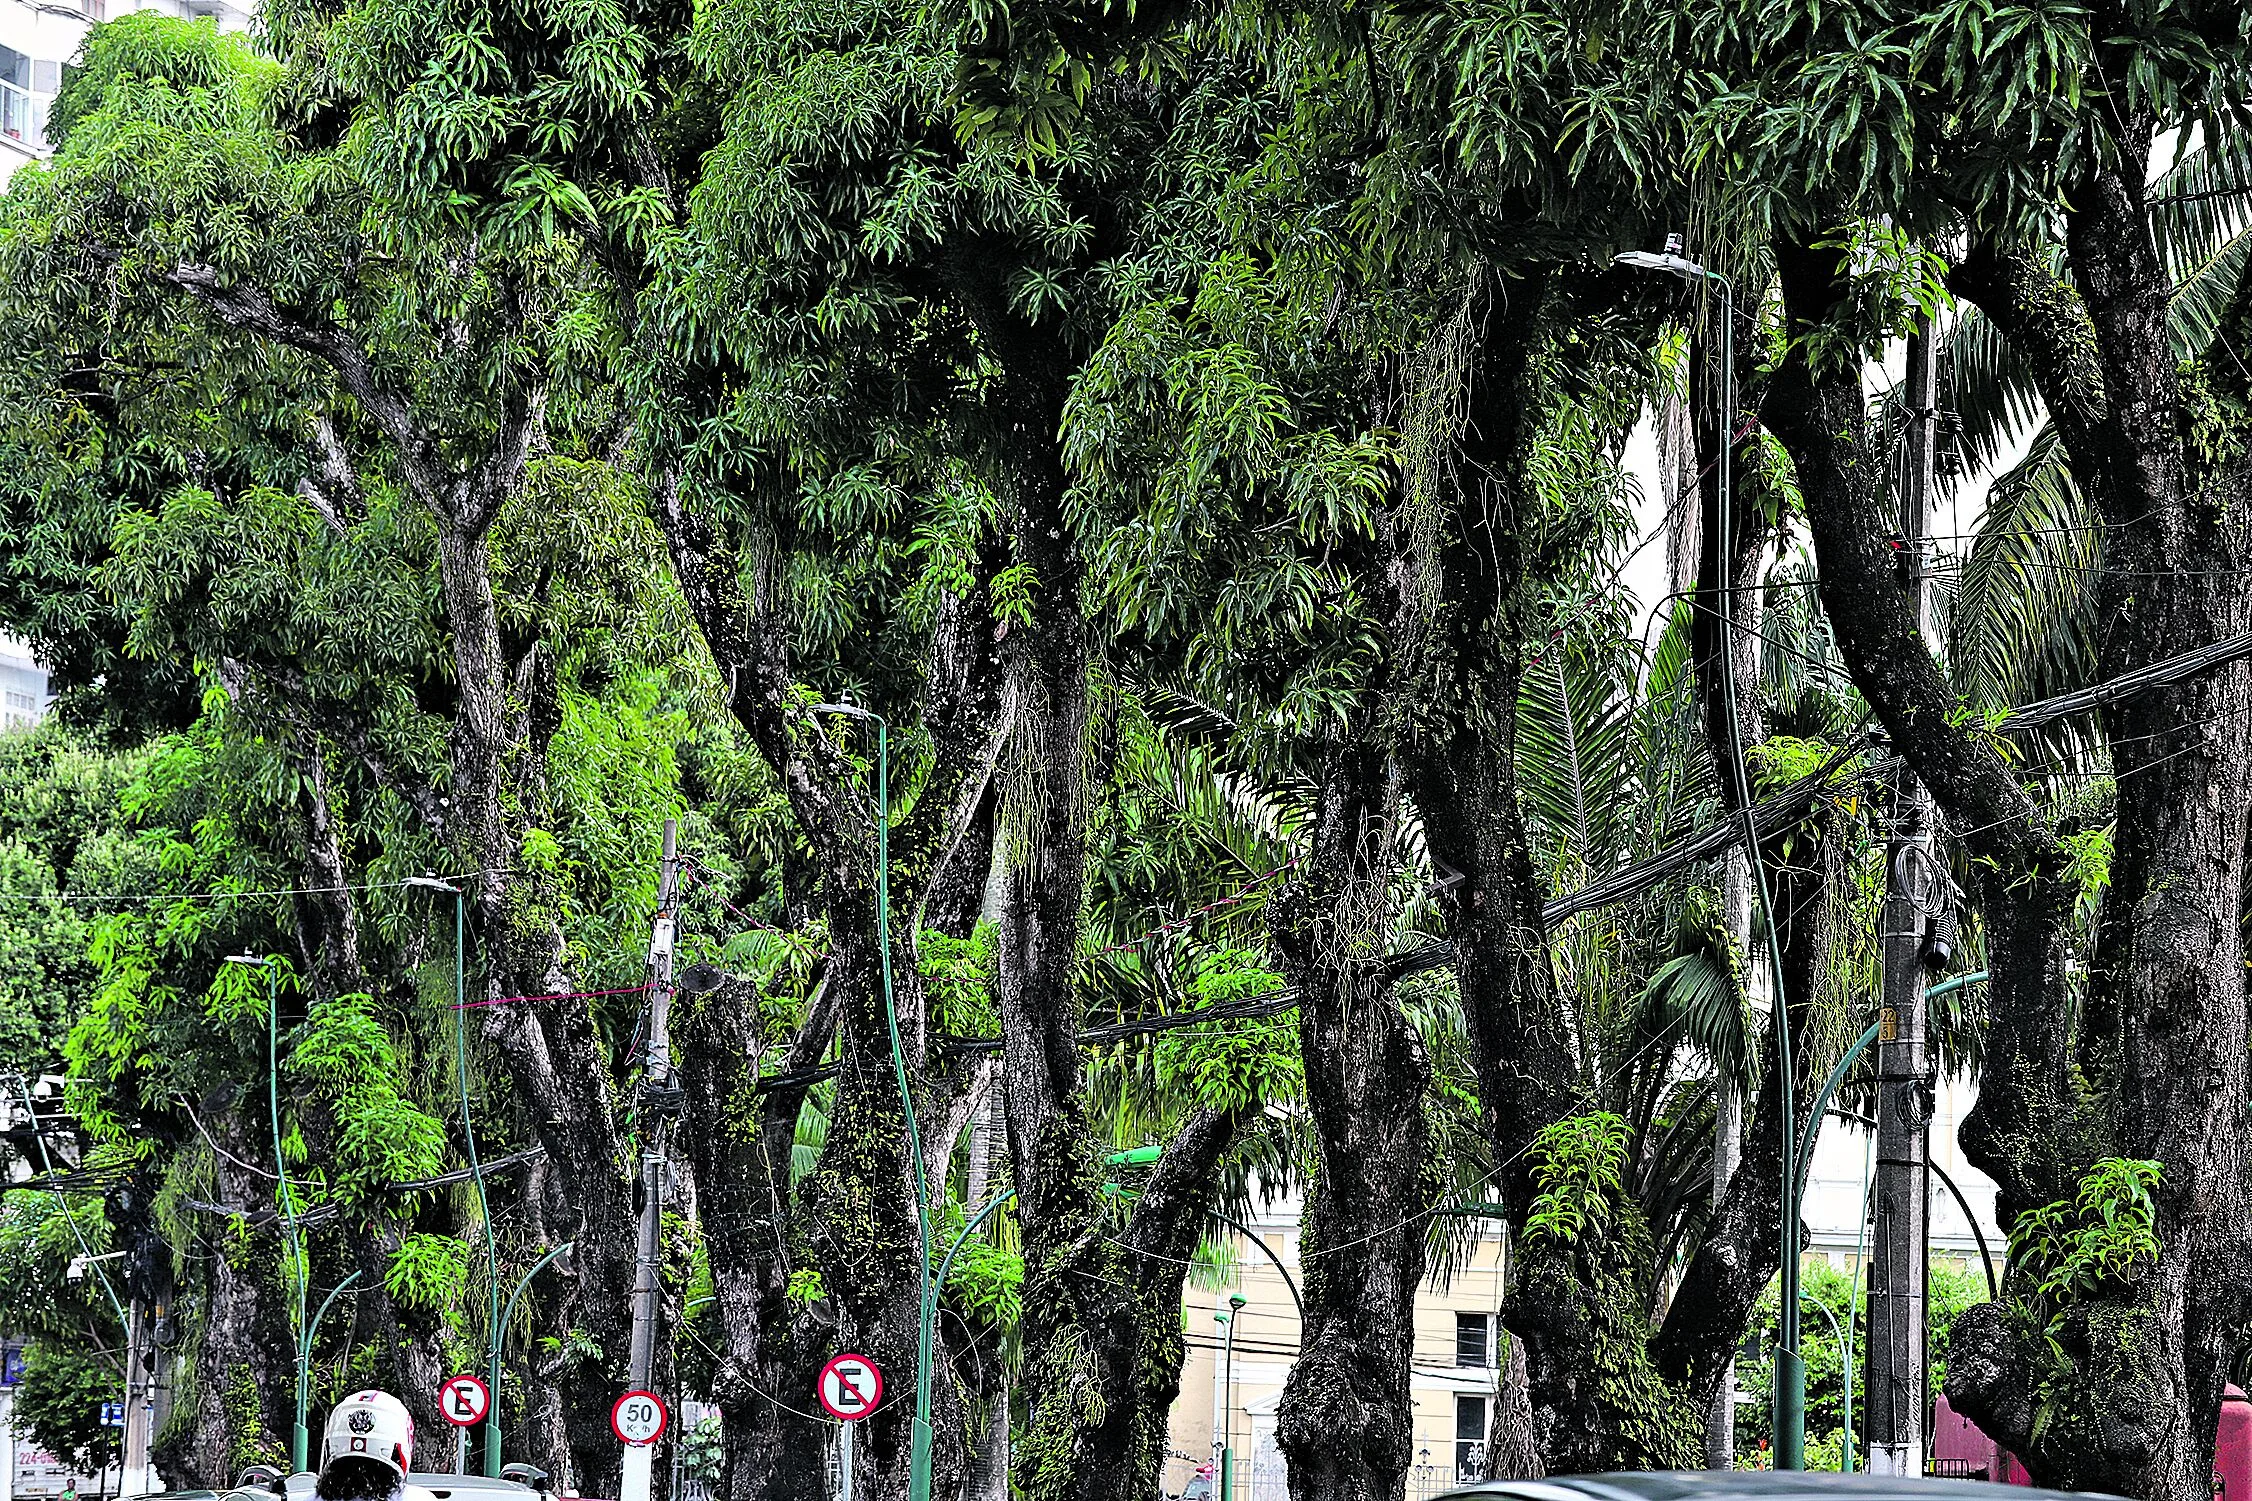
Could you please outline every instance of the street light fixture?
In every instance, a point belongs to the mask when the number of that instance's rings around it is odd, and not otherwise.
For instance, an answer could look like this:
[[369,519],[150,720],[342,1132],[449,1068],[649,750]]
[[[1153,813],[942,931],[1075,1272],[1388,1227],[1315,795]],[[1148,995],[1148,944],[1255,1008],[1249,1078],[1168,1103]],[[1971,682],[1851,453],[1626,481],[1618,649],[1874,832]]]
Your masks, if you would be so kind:
[[484,1473],[498,1479],[501,1467],[500,1375],[502,1335],[497,1247],[472,1116],[467,1055],[464,952],[465,895],[460,887],[430,876],[412,876],[402,882],[405,887],[437,891],[453,897],[455,909],[455,1003],[458,1084],[460,1091],[465,1149],[471,1171],[488,1251],[489,1286],[488,1317],[490,1334],[488,1372],[489,1399],[484,1438]]
[[1756,879],[1773,978],[1773,999],[1781,1107],[1782,1153],[1779,1202],[1780,1300],[1772,1421],[1774,1464],[1778,1470],[1803,1470],[1805,1371],[1799,1351],[1799,1222],[1796,1210],[1799,1171],[1787,998],[1768,882],[1760,845],[1741,736],[1735,677],[1736,620],[1732,576],[1732,453],[1734,441],[1733,286],[1727,277],[1683,256],[1681,236],[1669,235],[1664,252],[1628,251],[1613,258],[1615,264],[1672,275],[1693,283],[1715,283],[1722,293],[1722,397],[1718,423],[1716,572],[1720,604],[1721,680],[1728,770],[1742,824],[1747,861]]
[[1242,1293],[1233,1293],[1228,1300],[1230,1314],[1227,1319],[1227,1330],[1223,1360],[1222,1387],[1225,1398],[1221,1431],[1220,1462],[1217,1477],[1216,1501],[1234,1501],[1232,1433],[1234,1392],[1232,1370],[1233,1349],[1238,1323],[1248,1300]]
[[269,1102],[280,1201],[295,1275],[295,1324],[300,1333],[296,1378],[296,1401],[291,1451],[293,1471],[302,1474],[308,1469],[309,1350],[301,1336],[306,1327],[306,1297],[309,1268],[305,1260],[283,1148],[278,1099],[278,984],[276,968],[271,959],[247,953],[225,956],[224,963],[263,971],[268,995],[269,1049]]
[[884,1006],[898,1090],[901,1099],[916,1194],[920,1284],[915,1404],[911,1439],[910,1501],[931,1501],[932,1379],[936,1300],[930,1258],[929,1190],[925,1177],[922,1147],[905,1062],[894,997],[889,900],[888,722],[872,711],[847,703],[824,703],[811,706],[810,713],[873,722],[877,729],[877,781],[873,812],[877,844],[877,918]]

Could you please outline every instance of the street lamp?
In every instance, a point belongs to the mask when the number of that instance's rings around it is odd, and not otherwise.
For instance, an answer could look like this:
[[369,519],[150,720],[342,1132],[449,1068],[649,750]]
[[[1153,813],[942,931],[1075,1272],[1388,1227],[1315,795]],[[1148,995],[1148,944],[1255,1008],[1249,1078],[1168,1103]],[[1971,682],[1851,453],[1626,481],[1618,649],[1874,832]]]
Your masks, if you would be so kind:
[[224,957],[225,963],[264,971],[268,995],[269,1047],[269,1100],[279,1196],[295,1274],[296,1326],[301,1332],[296,1375],[296,1402],[291,1451],[293,1471],[302,1474],[308,1469],[309,1432],[307,1420],[310,1352],[301,1336],[306,1326],[306,1285],[309,1278],[284,1157],[278,1099],[278,983],[272,959],[246,953]]
[[915,1404],[911,1441],[910,1501],[931,1501],[932,1374],[936,1303],[930,1258],[929,1192],[925,1177],[922,1149],[894,1001],[889,902],[888,724],[879,714],[844,702],[812,705],[810,713],[874,722],[877,729],[877,780],[873,813],[876,834],[878,874],[876,897],[884,1007],[898,1090],[901,1099],[916,1194],[920,1285]]
[[1230,1294],[1221,1386],[1225,1399],[1222,1415],[1220,1457],[1217,1479],[1216,1501],[1233,1501],[1233,1463],[1232,1440],[1233,1397],[1232,1358],[1236,1329],[1248,1300],[1243,1294]]
[[1736,619],[1732,583],[1732,453],[1734,440],[1733,287],[1729,279],[1683,256],[1680,235],[1669,235],[1665,252],[1629,251],[1614,257],[1615,264],[1672,275],[1693,283],[1716,283],[1722,293],[1722,398],[1718,424],[1716,572],[1720,605],[1721,682],[1728,770],[1742,823],[1747,862],[1757,880],[1772,976],[1782,1139],[1779,1210],[1780,1302],[1772,1419],[1774,1464],[1779,1471],[1804,1469],[1804,1365],[1799,1353],[1799,1267],[1795,1104],[1786,987],[1740,731],[1735,678]]
[[464,949],[465,895],[459,887],[429,876],[418,876],[405,879],[405,887],[429,889],[453,896],[455,908],[455,1001],[457,1072],[461,1099],[465,1148],[477,1197],[488,1251],[489,1285],[488,1315],[490,1332],[488,1376],[489,1401],[485,1424],[484,1469],[486,1476],[498,1479],[501,1467],[500,1372],[502,1340],[497,1249],[472,1117],[466,1037]]

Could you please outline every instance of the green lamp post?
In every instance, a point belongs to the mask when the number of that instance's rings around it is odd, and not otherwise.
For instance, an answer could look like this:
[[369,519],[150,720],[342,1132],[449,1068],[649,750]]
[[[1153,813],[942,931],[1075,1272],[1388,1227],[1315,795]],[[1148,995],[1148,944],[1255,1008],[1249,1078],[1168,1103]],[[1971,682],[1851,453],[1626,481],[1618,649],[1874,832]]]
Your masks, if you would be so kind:
[[269,1101],[279,1197],[290,1251],[295,1295],[295,1323],[300,1333],[297,1355],[295,1409],[291,1448],[293,1471],[303,1473],[308,1467],[309,1441],[308,1417],[310,1348],[303,1336],[306,1329],[306,1299],[308,1275],[283,1148],[278,1099],[278,983],[272,959],[244,953],[225,957],[225,963],[264,971],[268,996],[269,1050]]
[[929,1189],[925,1177],[922,1146],[904,1056],[894,998],[889,899],[888,723],[881,717],[854,704],[814,704],[810,712],[873,722],[877,731],[877,776],[873,815],[876,833],[878,874],[875,891],[884,1006],[897,1085],[903,1108],[908,1149],[915,1188],[919,1252],[920,1292],[914,1417],[911,1438],[910,1501],[930,1501],[932,1440],[932,1369],[937,1305],[930,1261]]
[[467,1055],[464,955],[465,895],[459,887],[432,877],[407,877],[404,886],[439,891],[453,897],[455,909],[455,1019],[457,1070],[466,1156],[470,1166],[488,1251],[489,1399],[483,1446],[484,1474],[499,1479],[501,1469],[500,1368],[503,1324],[501,1318],[497,1248],[472,1116]]

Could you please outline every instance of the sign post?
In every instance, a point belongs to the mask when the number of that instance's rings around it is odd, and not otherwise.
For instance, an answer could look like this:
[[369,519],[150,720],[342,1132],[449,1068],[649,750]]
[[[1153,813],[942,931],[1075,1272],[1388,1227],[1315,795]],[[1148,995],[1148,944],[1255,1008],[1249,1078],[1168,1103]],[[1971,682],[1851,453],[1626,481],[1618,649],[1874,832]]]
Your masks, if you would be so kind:
[[838,1501],[853,1501],[854,1432],[858,1421],[870,1415],[881,1403],[884,1383],[879,1368],[868,1357],[855,1353],[843,1353],[832,1358],[823,1367],[817,1383],[817,1396],[823,1408],[840,1422]]
[[485,1382],[475,1374],[462,1373],[447,1378],[439,1387],[439,1408],[442,1418],[455,1428],[455,1474],[466,1474],[468,1469],[468,1430],[485,1420],[491,1406],[491,1391]]
[[653,1472],[653,1447],[669,1425],[669,1413],[662,1399],[644,1388],[626,1391],[613,1405],[610,1422],[615,1435],[624,1447],[621,1481],[621,1501],[649,1501]]

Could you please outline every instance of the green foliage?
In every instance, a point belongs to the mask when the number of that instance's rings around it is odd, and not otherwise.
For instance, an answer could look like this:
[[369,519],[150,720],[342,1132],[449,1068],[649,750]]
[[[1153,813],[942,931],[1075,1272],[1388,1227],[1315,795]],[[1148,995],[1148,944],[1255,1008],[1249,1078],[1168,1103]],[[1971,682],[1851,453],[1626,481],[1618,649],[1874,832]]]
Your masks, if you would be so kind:
[[121,1400],[124,1390],[114,1367],[74,1339],[41,1339],[25,1345],[23,1382],[15,1390],[15,1420],[23,1425],[32,1441],[82,1472],[94,1472],[117,1459],[119,1429],[100,1424],[102,1403]]
[[2054,1319],[2069,1306],[2111,1284],[2131,1280],[2142,1265],[2156,1261],[2160,1251],[2153,1194],[2163,1178],[2162,1166],[2155,1161],[2105,1157],[2081,1179],[2075,1197],[2024,1211],[2010,1229],[2011,1266],[2033,1282],[2033,1307]]
[[467,1243],[456,1237],[415,1233],[403,1236],[384,1273],[384,1285],[391,1295],[408,1305],[431,1312],[446,1312],[458,1317],[462,1296],[468,1284],[470,1252]]
[[934,1025],[941,1033],[960,1036],[994,1036],[999,1034],[999,1018],[994,998],[994,928],[981,923],[967,940],[928,930],[918,934],[916,948],[919,970],[924,980],[926,1004]]
[[[1833,1268],[1826,1259],[1808,1259],[1801,1268],[1800,1354],[1806,1365],[1809,1468],[1835,1468],[1842,1439],[1846,1365],[1840,1334],[1851,1329],[1851,1384],[1854,1398],[1853,1429],[1857,1451],[1867,1438],[1864,1368],[1867,1350],[1868,1302],[1862,1278]],[[1951,1322],[1964,1309],[1987,1299],[1982,1270],[1935,1259],[1929,1268],[1929,1339],[1935,1392],[1944,1381]],[[1752,1400],[1739,1413],[1766,1412],[1772,1399],[1772,1362],[1766,1358],[1737,1365],[1737,1382]],[[1755,1312],[1751,1328],[1761,1352],[1773,1351],[1778,1335],[1777,1287],[1769,1285]],[[1816,1465],[1816,1445],[1823,1446],[1824,1460]],[[1770,1454],[1753,1467],[1771,1464]]]
[[[1154,1047],[1155,1077],[1160,1089],[1203,1108],[1220,1109],[1291,1099],[1302,1089],[1303,1065],[1297,1049],[1296,1030],[1288,1016],[1216,1019],[1160,1034]],[[1264,967],[1255,953],[1234,947],[1198,954],[1190,961],[1187,990],[1193,1007],[1222,1005],[1271,993],[1281,988],[1281,977]]]
[[948,1306],[976,1330],[994,1336],[1006,1336],[1018,1328],[1022,1311],[1021,1298],[1024,1275],[1023,1258],[974,1235],[956,1256],[945,1289]]
[[1567,1248],[1588,1233],[1603,1234],[1620,1186],[1620,1171],[1625,1161],[1628,1136],[1625,1120],[1610,1112],[1597,1112],[1556,1121],[1538,1132],[1530,1155],[1539,1191],[1526,1222],[1525,1239],[1552,1241]]
[[91,1002],[97,973],[87,957],[97,908],[89,899],[132,889],[140,860],[118,806],[125,786],[135,778],[142,756],[104,751],[91,738],[52,718],[32,730],[0,735],[0,1055],[37,1074],[59,1069],[69,1028]]
[[353,993],[318,1002],[310,1009],[286,1064],[291,1075],[304,1081],[336,1122],[332,1151],[319,1169],[330,1191],[360,1214],[376,1219],[402,1216],[410,1206],[390,1191],[392,1184],[434,1176],[441,1169],[446,1137],[441,1122],[399,1093],[400,1060],[393,1039],[395,1026],[385,1024],[371,996]]

